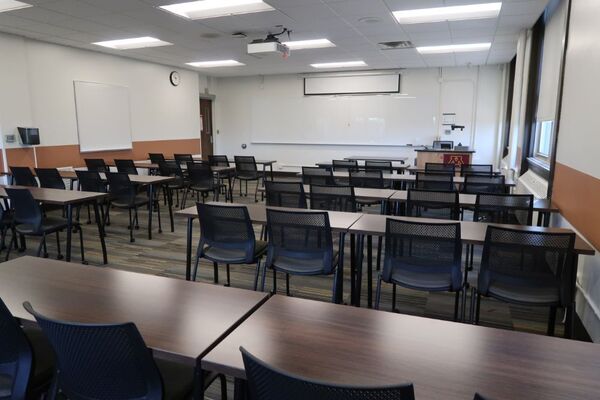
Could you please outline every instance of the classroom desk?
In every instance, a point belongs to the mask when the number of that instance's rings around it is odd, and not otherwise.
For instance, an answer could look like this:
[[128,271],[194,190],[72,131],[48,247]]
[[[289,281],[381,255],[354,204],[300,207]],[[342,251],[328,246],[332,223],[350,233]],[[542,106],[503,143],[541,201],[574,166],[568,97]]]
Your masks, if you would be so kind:
[[[266,176],[266,172],[267,166],[269,169],[270,178],[272,181],[274,176],[273,169],[273,165],[278,161],[274,160],[262,160],[258,159],[260,160],[255,160],[256,165],[262,165],[263,174]],[[229,163],[235,164],[234,160],[228,159]],[[195,160],[199,159],[198,157],[194,157]]]
[[556,400],[584,400],[597,399],[600,392],[600,346],[595,344],[406,315],[344,306],[276,295],[271,298],[201,360],[201,367],[205,370],[223,373],[241,380],[246,378],[239,346],[276,368],[309,379],[341,385],[366,386],[380,386],[413,382],[417,400],[471,400],[476,392],[493,400],[516,400],[533,399]]
[[400,162],[404,162],[408,160],[408,157],[402,156],[349,156],[351,157],[347,157],[343,158],[346,160],[355,161],[381,161]]
[[[194,366],[199,366],[199,360],[267,299],[267,294],[209,284],[187,282],[182,280],[124,271],[108,268],[87,267],[53,260],[26,256],[3,263],[0,269],[0,293],[8,308],[15,317],[30,321],[35,319],[21,305],[28,300],[37,311],[54,319],[86,323],[113,323],[134,322],[148,346],[158,355]],[[199,390],[195,398],[202,398]],[[201,377],[197,376],[196,382],[201,382]]]
[[[392,164],[391,169],[392,169],[400,173],[410,168],[405,164],[397,162],[392,162]],[[333,169],[333,165],[332,161],[323,161],[325,162],[321,162],[315,163],[315,165],[322,168]],[[361,170],[365,170],[366,168],[365,164],[364,163],[358,165],[358,169]]]
[[[362,265],[364,241],[365,236],[369,237],[376,236],[381,237],[385,236],[387,218],[417,222],[440,223],[461,223],[461,240],[463,244],[484,245],[487,228],[489,225],[536,232],[572,233],[572,230],[559,228],[551,228],[502,224],[491,224],[482,222],[462,221],[455,221],[414,217],[395,217],[373,214],[365,214],[356,223],[351,226],[348,232],[357,236],[356,272],[354,296],[351,296],[355,305],[360,306],[362,278]],[[595,251],[584,239],[577,235],[575,243],[575,251],[573,263],[573,279],[571,283],[572,289],[572,301],[575,305],[577,268],[578,266],[577,259],[579,255],[594,255]],[[372,260],[367,257],[368,269],[368,306],[372,307]],[[574,310],[574,306],[567,309],[567,326],[564,332],[570,332],[569,325],[572,321],[571,314]],[[371,245],[370,239],[367,246]]]
[[8,196],[4,188],[14,188],[29,189],[35,200],[45,204],[57,205],[66,208],[67,229],[66,250],[65,260],[70,262],[71,258],[72,237],[73,215],[73,207],[80,205],[92,203],[94,207],[94,211],[98,229],[98,233],[100,238],[103,257],[103,263],[107,264],[107,256],[103,222],[100,216],[98,205],[98,201],[108,197],[108,193],[101,193],[55,189],[19,186],[15,185],[0,185],[0,197],[7,198]]
[[[362,214],[346,212],[327,211],[329,215],[331,229],[335,233],[339,233],[339,264],[337,270],[337,285],[336,289],[337,297],[336,301],[340,302],[343,296],[343,275],[344,247],[345,235],[348,230],[355,222],[361,218]],[[187,218],[187,236],[186,259],[186,280],[191,280],[192,243],[193,237],[193,221],[198,218],[196,205],[176,212],[176,215]],[[235,206],[246,206],[248,210],[251,221],[255,224],[266,225],[266,212],[267,208],[278,210],[323,212],[318,210],[304,210],[292,208],[274,207],[268,207],[264,204],[247,204],[249,205],[217,202],[213,202],[213,204]]]

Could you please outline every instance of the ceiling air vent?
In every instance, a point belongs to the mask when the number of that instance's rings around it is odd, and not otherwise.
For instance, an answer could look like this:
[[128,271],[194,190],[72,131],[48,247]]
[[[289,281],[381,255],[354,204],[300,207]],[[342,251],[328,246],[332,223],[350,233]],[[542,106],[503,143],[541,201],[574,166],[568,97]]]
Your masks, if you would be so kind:
[[388,42],[382,42],[378,43],[379,46],[381,50],[390,50],[405,49],[414,48],[414,46],[411,41],[392,41]]

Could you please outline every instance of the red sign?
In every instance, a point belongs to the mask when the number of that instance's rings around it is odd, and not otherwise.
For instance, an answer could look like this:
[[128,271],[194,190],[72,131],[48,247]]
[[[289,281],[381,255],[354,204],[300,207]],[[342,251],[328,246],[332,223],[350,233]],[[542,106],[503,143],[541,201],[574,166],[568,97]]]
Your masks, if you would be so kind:
[[443,163],[446,164],[456,164],[454,165],[460,166],[464,164],[470,164],[470,155],[466,154],[444,154],[443,157]]

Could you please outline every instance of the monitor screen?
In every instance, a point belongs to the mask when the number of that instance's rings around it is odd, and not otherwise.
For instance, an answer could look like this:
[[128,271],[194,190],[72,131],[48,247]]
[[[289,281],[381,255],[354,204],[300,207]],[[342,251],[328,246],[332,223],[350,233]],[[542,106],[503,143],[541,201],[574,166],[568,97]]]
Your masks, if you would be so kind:
[[18,129],[21,139],[22,143],[26,145],[36,145],[40,144],[39,129],[37,128],[28,128],[18,127]]

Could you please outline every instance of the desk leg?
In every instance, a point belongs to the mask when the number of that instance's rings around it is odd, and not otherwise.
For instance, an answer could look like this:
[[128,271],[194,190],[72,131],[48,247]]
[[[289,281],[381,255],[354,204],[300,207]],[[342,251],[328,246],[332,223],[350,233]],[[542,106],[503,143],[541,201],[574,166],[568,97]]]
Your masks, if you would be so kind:
[[373,271],[372,260],[373,238],[370,234],[367,238],[367,282],[368,308],[373,308],[372,287],[373,284],[372,279],[372,275]]
[[566,315],[564,337],[568,339],[571,339],[573,335],[575,312],[576,314],[576,304],[575,300],[576,296],[576,288],[578,265],[578,255],[574,254],[572,257],[572,265],[571,288],[571,296],[570,303],[566,310]]
[[205,392],[204,388],[205,384],[204,379],[204,372],[201,367],[201,359],[196,359],[196,365],[194,369],[193,392],[193,400],[204,400],[204,396]]
[[334,297],[335,303],[339,304],[342,303],[343,297],[343,290],[344,268],[344,256],[345,238],[346,232],[340,232],[339,237],[339,243],[338,264],[336,274],[336,283]]
[[168,187],[166,188],[167,192],[167,198],[168,206],[170,221],[171,232],[174,232],[174,220],[173,216],[172,199],[172,192]]
[[67,215],[67,233],[66,254],[66,261],[69,262],[71,261],[71,253],[72,231],[72,204],[68,204],[66,209]]
[[151,240],[152,238],[152,223],[154,195],[154,185],[149,185],[149,190],[148,197],[149,195],[148,214],[148,239]]
[[194,218],[188,218],[187,223],[187,230],[186,253],[186,280],[189,281],[191,280],[191,262],[192,244],[193,222]]
[[351,292],[350,299],[352,306],[356,301],[355,297],[356,279],[356,234],[350,234],[350,252],[351,250],[350,259],[350,284]]
[[107,253],[105,241],[104,222],[99,212],[99,206],[97,201],[95,201],[94,204],[94,210],[95,216],[97,223],[98,231],[100,238],[101,245],[103,257],[103,263],[106,264],[108,263],[107,257]]
[[361,302],[362,280],[363,264],[364,242],[364,235],[362,234],[357,235],[356,246],[355,272],[356,276],[354,292],[354,301],[353,305],[360,308]]

